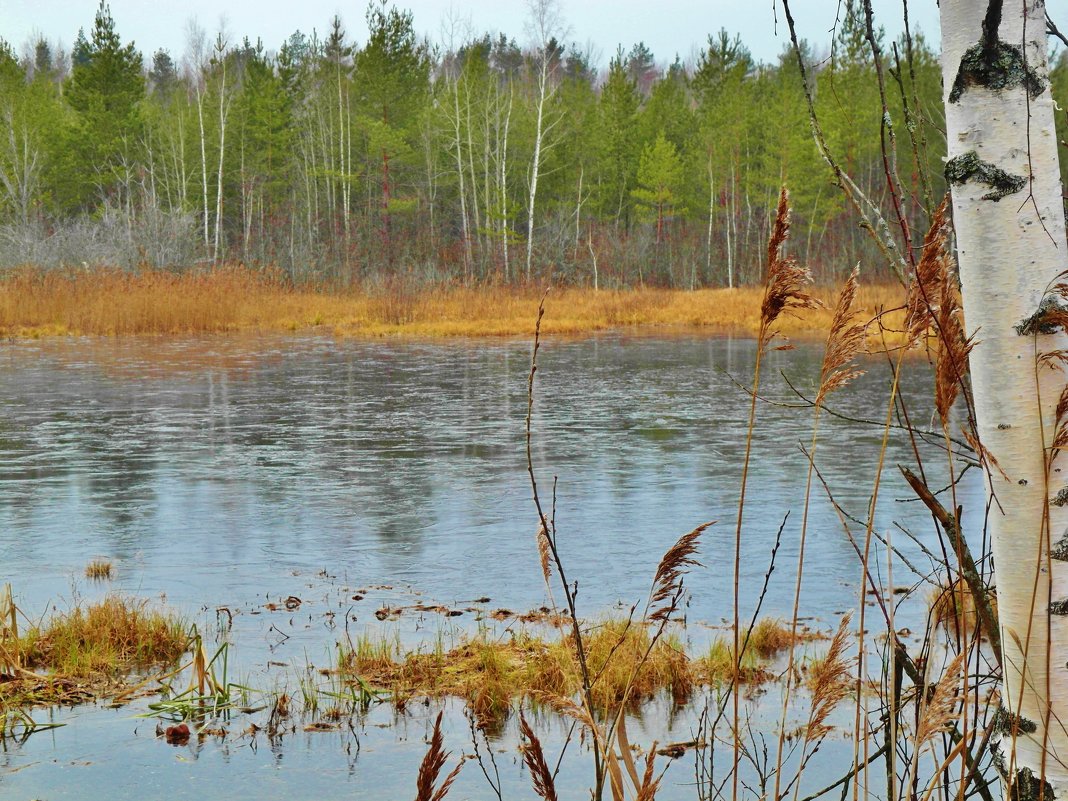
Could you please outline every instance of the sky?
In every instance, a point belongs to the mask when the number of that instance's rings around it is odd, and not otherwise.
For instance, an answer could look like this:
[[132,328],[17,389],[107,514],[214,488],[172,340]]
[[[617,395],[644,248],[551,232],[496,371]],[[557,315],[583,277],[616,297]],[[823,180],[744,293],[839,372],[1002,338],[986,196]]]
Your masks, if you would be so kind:
[[[660,64],[672,62],[677,53],[685,61],[695,56],[709,35],[723,29],[740,35],[758,61],[774,61],[789,38],[780,0],[557,0],[567,31],[561,40],[592,48],[596,65],[604,67],[619,45],[628,51],[635,42],[644,41]],[[177,57],[184,50],[187,22],[193,17],[213,38],[220,25],[235,39],[261,37],[267,50],[275,50],[295,30],[324,32],[334,14],[340,14],[348,33],[359,44],[366,40],[364,0],[187,0],[164,2],[157,0],[109,0],[113,17],[124,42],[132,38],[145,57],[162,47]],[[502,32],[526,45],[527,41],[528,0],[396,0],[396,6],[412,11],[416,30],[436,43],[445,43],[449,20],[454,20],[462,41],[465,29],[475,33]],[[69,49],[80,26],[90,31],[98,0],[0,0],[0,36],[21,52],[23,44],[38,34]],[[820,49],[829,44],[839,0],[792,0],[791,6],[800,34]],[[938,40],[938,12],[935,0],[913,0],[909,3],[910,27],[922,30],[935,45]],[[894,38],[902,31],[902,0],[872,0],[877,19]]]

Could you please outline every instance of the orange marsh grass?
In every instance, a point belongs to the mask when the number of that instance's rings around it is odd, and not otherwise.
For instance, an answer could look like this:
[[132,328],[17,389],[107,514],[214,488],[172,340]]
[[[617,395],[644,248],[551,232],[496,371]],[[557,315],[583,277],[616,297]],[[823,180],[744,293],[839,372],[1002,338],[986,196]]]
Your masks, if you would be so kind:
[[[8,272],[0,280],[0,334],[8,336],[171,334],[243,331],[295,331],[323,326],[343,336],[405,335],[426,337],[527,335],[543,288],[494,286],[465,287],[413,287],[399,281],[377,288],[332,291],[287,285],[277,274],[238,267],[222,267],[211,270],[176,273],[161,271],[126,272],[118,270],[48,271],[24,268]],[[662,289],[605,290],[558,288],[551,293],[543,329],[546,333],[577,334],[609,329],[699,329],[712,333],[754,335],[758,330],[763,289],[666,290]],[[829,307],[806,314],[804,320],[784,316],[777,325],[785,336],[800,338],[822,338],[833,315]],[[871,316],[879,308],[895,308],[903,302],[903,292],[892,286],[863,286],[856,307]],[[834,290],[815,293],[830,302]]]

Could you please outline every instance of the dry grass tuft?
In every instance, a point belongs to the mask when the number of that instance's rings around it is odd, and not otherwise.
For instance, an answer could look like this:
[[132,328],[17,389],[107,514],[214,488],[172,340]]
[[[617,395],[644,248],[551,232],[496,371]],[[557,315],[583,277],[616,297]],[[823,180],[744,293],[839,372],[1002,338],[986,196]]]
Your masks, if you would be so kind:
[[[734,658],[731,643],[722,638],[716,638],[711,644],[707,653],[696,661],[695,671],[706,684],[719,685],[732,681],[734,673]],[[739,666],[739,681],[744,684],[758,685],[770,681],[775,677],[761,660],[755,649],[748,648],[743,651]]]
[[187,650],[189,642],[183,621],[170,613],[149,609],[146,602],[135,601],[117,596],[110,596],[101,602],[58,615],[41,626],[33,626],[21,636],[20,651],[25,663],[30,668],[44,668],[55,674],[68,677],[115,676],[129,670],[173,663]]
[[[350,651],[341,656],[340,673],[391,693],[396,703],[403,705],[413,696],[441,697],[450,696],[463,698],[483,725],[499,724],[510,712],[512,701],[525,697],[561,710],[582,688],[581,671],[571,636],[562,635],[550,641],[523,631],[513,633],[509,640],[498,640],[481,633],[450,648],[402,653],[394,640],[359,639]],[[665,635],[649,650],[652,635],[648,626],[617,618],[588,626],[583,638],[592,684],[592,697],[595,708],[607,710],[644,701],[665,690],[678,705],[688,701],[696,684],[710,680],[704,661],[691,662],[677,639]],[[749,679],[765,679],[764,672],[753,670],[746,674]],[[647,650],[650,654],[634,675]]]
[[84,573],[86,577],[93,580],[110,580],[113,575],[113,566],[111,562],[105,559],[95,559],[86,566]]
[[[343,336],[373,337],[394,335],[431,337],[528,335],[531,331],[531,309],[537,308],[543,287],[411,287],[399,284],[368,289],[336,290],[288,285],[277,273],[237,267],[222,267],[211,270],[125,272],[120,270],[44,271],[28,268],[6,272],[0,280],[0,335],[11,337],[213,333],[243,331],[298,331],[324,328]],[[671,290],[656,289],[602,290],[567,288],[554,289],[552,307],[542,324],[546,334],[579,334],[612,329],[700,330],[706,332],[754,336],[759,332],[765,295],[760,287],[735,289]],[[798,338],[823,339],[833,321],[830,311],[820,308],[800,319],[785,314],[775,325],[780,334]],[[863,288],[857,294],[857,310],[872,317],[878,309],[901,306],[900,290],[894,286]],[[834,297],[830,291],[812,293],[827,301]]]

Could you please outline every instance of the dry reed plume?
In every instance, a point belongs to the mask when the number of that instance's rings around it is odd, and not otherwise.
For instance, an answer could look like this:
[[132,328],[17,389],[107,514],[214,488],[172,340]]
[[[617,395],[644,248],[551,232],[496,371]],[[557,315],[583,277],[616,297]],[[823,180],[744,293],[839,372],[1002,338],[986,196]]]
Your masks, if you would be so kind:
[[444,779],[439,786],[436,782],[448,759],[450,753],[444,750],[441,729],[443,711],[439,711],[434,726],[433,732],[429,746],[420,767],[417,778],[417,794],[414,801],[441,801],[447,794],[464,764],[462,759]]
[[852,615],[846,615],[841,621],[824,658],[815,662],[809,673],[809,684],[812,694],[810,713],[804,734],[806,741],[815,741],[826,735],[830,730],[827,721],[831,713],[840,702],[848,696],[854,685],[852,668],[855,660],[847,658],[846,653],[848,645],[848,628]]
[[811,273],[793,257],[784,255],[784,249],[790,228],[790,217],[789,194],[785,186],[781,190],[768,248],[768,264],[764,295],[760,312],[759,337],[761,346],[766,347],[777,332],[773,327],[783,313],[818,308],[821,304],[806,288],[812,281]]
[[547,801],[557,801],[557,797],[553,773],[546,760],[540,740],[529,725],[525,716],[521,712],[520,717],[520,729],[522,740],[520,748],[524,761],[530,771],[533,788],[539,797]]
[[967,368],[968,355],[974,346],[974,341],[965,334],[963,316],[953,259],[950,249],[951,224],[949,218],[947,196],[937,209],[925,238],[921,254],[907,297],[905,323],[910,347],[924,341],[929,332],[934,333],[935,395],[935,406],[943,422],[947,422],[950,410],[959,394]]
[[701,534],[714,523],[710,522],[701,525],[682,537],[664,554],[656,570],[649,599],[647,619],[651,621],[667,621],[677,606],[683,589],[683,577],[688,567],[701,565],[694,557],[697,552]]
[[857,315],[853,308],[859,287],[858,282],[859,264],[849,274],[835,307],[821,371],[821,380],[815,403],[819,406],[827,395],[846,386],[850,382],[864,373],[852,364],[867,342],[868,322],[855,322]]
[[[245,331],[275,331],[328,330],[342,336],[368,337],[397,335],[427,337],[529,335],[530,309],[542,294],[533,288],[491,286],[468,288],[428,287],[382,287],[348,290],[290,286],[279,275],[234,267],[189,272],[95,270],[91,272],[17,270],[0,279],[0,335],[15,337],[213,333]],[[564,288],[554,289],[555,312],[544,324],[546,334],[578,334],[615,329],[704,332],[754,336],[759,332],[764,294],[759,286],[736,289],[666,290],[657,289],[599,290]],[[828,309],[815,309],[802,320],[785,314],[775,326],[784,336],[821,339],[833,321]],[[861,289],[856,304],[871,317],[879,308],[900,306],[899,290],[891,285]],[[829,301],[827,290],[814,292]],[[784,300],[777,294],[768,303]]]

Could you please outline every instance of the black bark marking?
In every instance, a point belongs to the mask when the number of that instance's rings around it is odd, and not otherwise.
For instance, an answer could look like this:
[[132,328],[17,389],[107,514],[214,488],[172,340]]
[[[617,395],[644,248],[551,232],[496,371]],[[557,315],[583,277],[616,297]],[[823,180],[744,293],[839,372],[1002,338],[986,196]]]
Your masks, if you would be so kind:
[[1051,801],[1056,797],[1052,785],[1040,776],[1035,776],[1030,768],[1025,767],[1018,770],[1011,780],[1009,788],[1009,801]]
[[994,190],[984,195],[982,199],[997,202],[1003,197],[1018,192],[1023,189],[1027,182],[1023,176],[1011,174],[991,163],[982,161],[975,151],[969,151],[949,160],[945,167],[945,177],[954,184],[963,185],[973,178],[989,186]]
[[1014,327],[1017,334],[1023,336],[1043,334],[1052,334],[1066,327],[1068,320],[1068,309],[1055,295],[1046,295],[1041,302],[1037,311],[1029,317],[1022,321]]
[[1042,92],[1044,86],[1036,71],[1028,65],[1022,48],[1002,41],[998,34],[1001,21],[1003,0],[990,0],[982,25],[982,33],[979,43],[967,50],[962,57],[954,83],[949,95],[949,102],[957,103],[965,91],[972,86],[980,86],[996,91],[1022,85],[1033,99]]
[[[1063,561],[1068,561],[1068,531],[1051,549],[1050,555],[1052,559]],[[1062,490],[1062,494],[1067,491],[1066,490]]]
[[1062,599],[1062,600],[1051,602],[1048,608],[1048,610],[1051,615],[1064,616],[1068,616],[1068,599]]
[[[1059,491],[1055,497],[1050,500],[1051,504],[1058,507],[1063,507],[1068,505],[1068,485]],[[1066,534],[1066,538],[1062,542],[1068,541],[1068,534]]]
[[1002,706],[999,707],[995,714],[995,719],[994,726],[995,730],[1005,735],[1010,735],[1020,732],[1030,734],[1037,732],[1037,724],[1030,720],[1014,713]]

